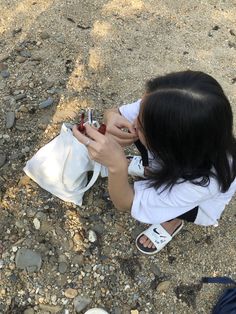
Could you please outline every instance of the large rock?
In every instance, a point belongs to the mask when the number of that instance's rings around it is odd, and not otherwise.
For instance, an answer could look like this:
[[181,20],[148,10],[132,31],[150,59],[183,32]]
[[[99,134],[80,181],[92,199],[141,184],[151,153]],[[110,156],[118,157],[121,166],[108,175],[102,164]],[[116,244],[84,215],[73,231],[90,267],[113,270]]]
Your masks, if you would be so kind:
[[36,272],[40,270],[42,263],[42,259],[40,254],[32,250],[26,248],[22,248],[17,251],[15,262],[16,263],[16,267],[23,270],[27,270],[29,272]]
[[91,299],[87,297],[86,297],[79,296],[75,297],[73,301],[75,312],[78,313],[82,312],[91,302],[92,301]]
[[10,129],[11,128],[12,128],[15,122],[15,112],[12,112],[10,111],[6,113],[6,128]]

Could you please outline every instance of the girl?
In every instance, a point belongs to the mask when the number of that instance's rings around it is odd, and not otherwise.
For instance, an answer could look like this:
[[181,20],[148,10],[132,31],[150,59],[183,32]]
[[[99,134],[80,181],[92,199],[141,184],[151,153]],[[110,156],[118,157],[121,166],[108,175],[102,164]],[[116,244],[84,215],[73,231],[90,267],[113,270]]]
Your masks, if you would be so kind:
[[[135,219],[153,225],[136,238],[136,244],[139,250],[147,254],[153,254],[159,251],[181,230],[184,220],[201,225],[216,225],[226,205],[231,199],[236,189],[236,143],[233,133],[233,119],[230,104],[218,82],[213,78],[205,73],[193,71],[184,71],[155,78],[147,83],[146,91],[141,100],[106,112],[107,134],[104,136],[88,125],[85,125],[86,135],[81,134],[74,126],[73,131],[76,138],[87,146],[91,158],[106,166],[109,172],[108,179],[108,186],[110,197],[117,209],[130,212]],[[135,182],[132,187],[128,181],[128,163],[121,145],[125,146],[134,142],[138,138],[148,151],[149,165],[145,169],[145,179]],[[124,128],[128,128],[129,132],[123,132]]]

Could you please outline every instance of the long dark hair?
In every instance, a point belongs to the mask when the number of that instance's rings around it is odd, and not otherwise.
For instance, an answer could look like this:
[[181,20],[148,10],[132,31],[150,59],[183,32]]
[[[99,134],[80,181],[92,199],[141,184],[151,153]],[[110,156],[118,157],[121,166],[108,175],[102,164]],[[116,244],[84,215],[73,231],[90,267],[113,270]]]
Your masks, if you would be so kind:
[[207,186],[212,176],[218,180],[222,192],[227,191],[236,175],[236,141],[233,135],[233,117],[230,104],[221,87],[217,81],[212,77],[202,72],[192,71],[184,71],[170,74],[156,78],[148,82],[146,86],[146,93],[142,100],[139,119],[145,138],[148,148],[160,164],[160,168],[148,171],[148,176],[151,185],[157,188],[163,186],[166,188],[171,187],[177,183],[188,181],[201,186]]

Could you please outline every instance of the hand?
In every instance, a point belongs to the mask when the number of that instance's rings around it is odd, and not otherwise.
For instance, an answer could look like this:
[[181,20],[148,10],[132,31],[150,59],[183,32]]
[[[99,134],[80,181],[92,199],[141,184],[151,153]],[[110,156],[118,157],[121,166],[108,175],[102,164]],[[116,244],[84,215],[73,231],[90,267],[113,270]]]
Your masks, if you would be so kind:
[[82,134],[77,128],[77,124],[73,126],[73,135],[83,144],[87,146],[90,158],[104,165],[111,171],[122,169],[122,170],[127,169],[127,160],[123,151],[122,147],[108,134],[104,135],[100,133],[93,127],[87,124],[85,124],[86,135]]
[[[111,109],[106,111],[104,117],[105,117],[105,121],[107,128],[107,132],[122,146],[128,146],[135,142],[138,138],[136,131],[132,123],[124,117],[120,115],[117,109]],[[128,129],[129,132],[122,130],[123,129]]]

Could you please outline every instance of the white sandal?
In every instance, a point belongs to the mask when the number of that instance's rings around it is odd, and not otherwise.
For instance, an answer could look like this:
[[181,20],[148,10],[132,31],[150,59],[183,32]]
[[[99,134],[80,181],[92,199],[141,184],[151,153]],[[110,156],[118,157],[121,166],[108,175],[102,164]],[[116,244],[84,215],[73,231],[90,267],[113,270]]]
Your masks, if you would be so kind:
[[[155,254],[165,247],[172,239],[182,228],[184,224],[182,220],[182,222],[177,228],[171,236],[160,224],[154,224],[150,226],[150,227],[140,234],[138,236],[136,239],[136,245],[139,251],[143,252],[142,253],[150,255]],[[155,248],[151,247],[152,248],[145,247],[140,243],[140,239],[144,234],[155,246]]]

